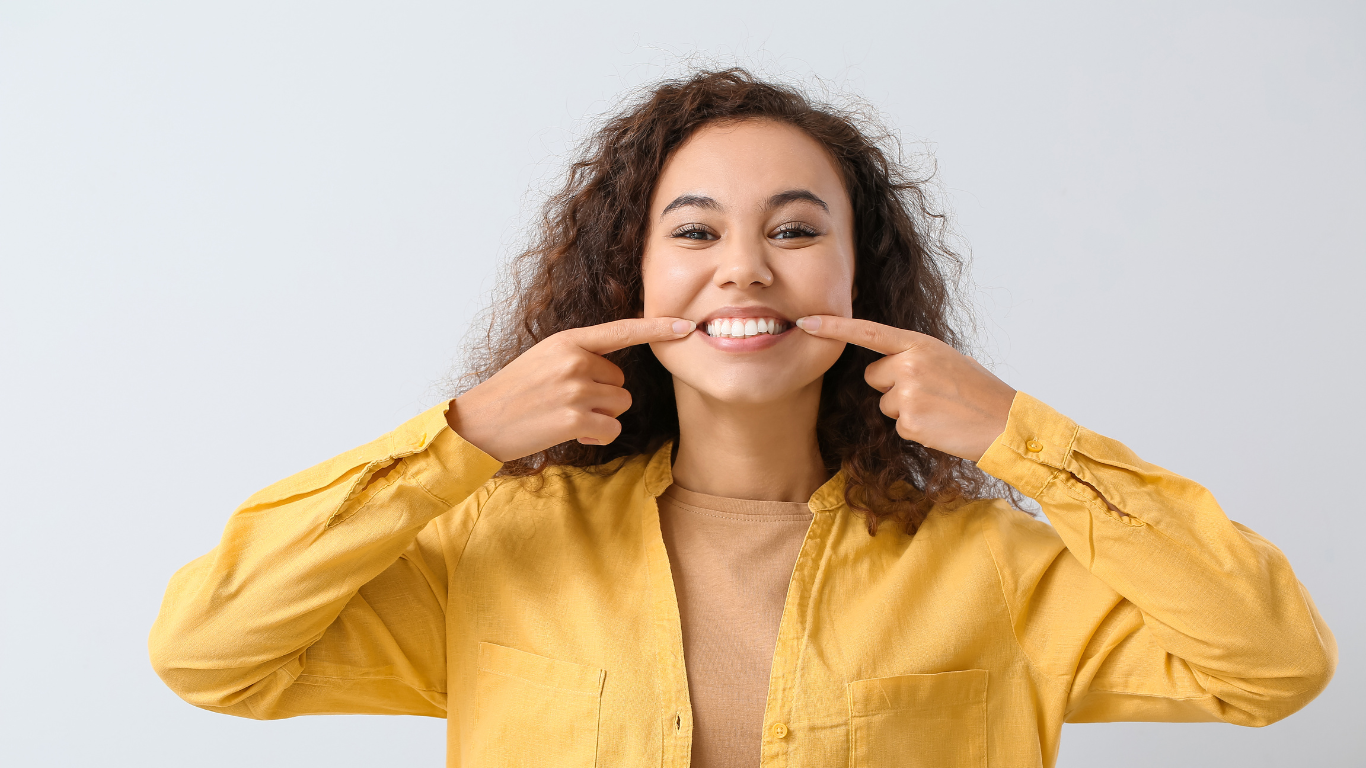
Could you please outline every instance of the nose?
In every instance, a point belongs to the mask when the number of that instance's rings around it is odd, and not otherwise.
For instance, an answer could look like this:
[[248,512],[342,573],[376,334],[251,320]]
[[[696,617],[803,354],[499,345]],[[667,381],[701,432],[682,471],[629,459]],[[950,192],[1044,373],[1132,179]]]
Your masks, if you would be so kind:
[[773,274],[769,264],[764,244],[733,240],[718,250],[720,259],[714,275],[714,284],[718,287],[733,285],[741,288],[770,286],[773,281]]

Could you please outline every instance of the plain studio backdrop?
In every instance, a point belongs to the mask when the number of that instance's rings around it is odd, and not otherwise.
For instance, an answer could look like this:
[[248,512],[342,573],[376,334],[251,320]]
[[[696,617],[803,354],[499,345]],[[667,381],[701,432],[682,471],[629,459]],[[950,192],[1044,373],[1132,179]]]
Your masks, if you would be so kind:
[[441,398],[440,385],[499,270],[573,143],[624,92],[699,57],[862,96],[901,134],[909,153],[930,153],[972,266],[985,357],[1004,380],[1148,459],[1208,486],[1230,516],[1266,536],[1286,553],[1339,640],[1341,663],[1329,689],[1300,713],[1262,730],[1222,724],[1077,724],[1064,728],[1060,766],[1360,766],[1366,761],[1362,597],[1362,282],[1366,275],[1366,6],[1358,2],[1094,3],[659,3],[46,3],[11,0],[0,6],[0,456],[3,466],[0,761],[9,766],[441,766],[446,724],[433,718],[335,716],[259,722],[208,713],[176,699],[150,669],[145,641],[172,572],[214,546],[232,509],[256,489],[382,434]]

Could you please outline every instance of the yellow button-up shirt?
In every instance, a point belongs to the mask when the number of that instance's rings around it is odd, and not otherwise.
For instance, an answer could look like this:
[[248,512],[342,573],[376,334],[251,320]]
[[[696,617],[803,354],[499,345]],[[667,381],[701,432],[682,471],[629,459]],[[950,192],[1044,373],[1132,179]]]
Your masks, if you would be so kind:
[[[935,509],[913,538],[891,522],[870,537],[862,515],[844,504],[842,473],[823,485],[808,502],[814,515],[793,570],[774,651],[759,764],[774,767],[1052,766],[1063,723],[1124,720],[1211,721],[1263,726],[1295,712],[1325,688],[1337,663],[1335,640],[1280,550],[1229,518],[1199,484],[1142,460],[1122,444],[1082,427],[1026,393],[1017,393],[1006,427],[977,465],[1039,502],[1052,527],[993,499]],[[319,713],[415,714],[448,719],[448,766],[687,767],[693,734],[678,607],[655,500],[671,482],[670,447],[622,461],[613,472],[555,467],[538,482],[494,476],[501,464],[448,429],[443,403],[372,442],[258,491],[231,515],[219,545],[174,574],[149,638],[152,663],[166,684],[186,701],[211,711],[264,720]],[[371,475],[396,461],[395,469],[372,483]]]

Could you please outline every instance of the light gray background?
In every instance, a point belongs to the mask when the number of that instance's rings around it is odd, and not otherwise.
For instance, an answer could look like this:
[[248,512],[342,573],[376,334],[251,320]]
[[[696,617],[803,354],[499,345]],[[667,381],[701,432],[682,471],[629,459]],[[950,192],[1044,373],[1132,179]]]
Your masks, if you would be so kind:
[[1284,549],[1339,639],[1342,661],[1331,687],[1298,715],[1262,730],[1223,725],[1079,725],[1065,728],[1060,766],[1363,765],[1362,450],[1361,286],[1366,253],[1366,4],[1345,2],[979,4],[795,2],[747,9],[742,3],[170,3],[64,4],[8,1],[0,12],[0,449],[3,468],[0,761],[13,766],[442,765],[445,723],[421,718],[321,717],[262,723],[211,714],[181,702],[153,675],[145,640],[171,572],[214,545],[231,510],[253,490],[379,435],[432,403],[501,259],[518,240],[531,190],[554,173],[572,139],[624,89],[676,68],[682,54],[720,56],[800,79],[818,75],[877,104],[907,139],[933,150],[962,235],[971,246],[988,350],[1002,378],[1155,462],[1206,484],[1232,516]]

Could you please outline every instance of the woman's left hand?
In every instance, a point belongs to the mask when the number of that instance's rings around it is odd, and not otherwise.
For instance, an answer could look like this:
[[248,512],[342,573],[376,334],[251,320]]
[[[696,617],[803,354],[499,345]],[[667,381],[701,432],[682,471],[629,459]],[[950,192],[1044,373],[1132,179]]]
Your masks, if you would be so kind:
[[797,325],[812,336],[855,344],[887,356],[866,367],[865,380],[874,388],[884,393],[879,404],[882,412],[896,421],[899,436],[967,460],[977,461],[1004,430],[1016,391],[976,361],[945,343],[925,334],[864,320],[827,315],[814,315],[798,319]]

